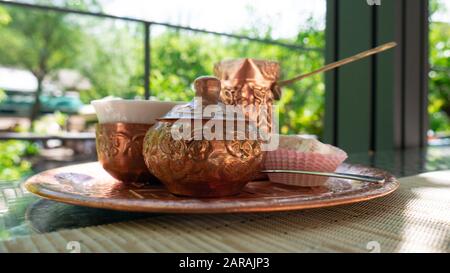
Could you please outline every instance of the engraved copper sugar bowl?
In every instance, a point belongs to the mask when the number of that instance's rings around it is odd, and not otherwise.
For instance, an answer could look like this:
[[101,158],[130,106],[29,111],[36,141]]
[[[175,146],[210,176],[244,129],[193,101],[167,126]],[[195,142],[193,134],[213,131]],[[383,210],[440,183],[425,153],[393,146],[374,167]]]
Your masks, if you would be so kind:
[[[264,154],[261,149],[261,141],[256,138],[250,138],[250,121],[245,119],[231,119],[219,114],[214,115],[208,115],[205,110],[211,105],[220,109],[224,105],[218,102],[221,86],[220,81],[214,77],[200,77],[195,81],[196,97],[190,104],[177,106],[157,123],[147,132],[144,142],[144,155],[145,161],[151,173],[161,181],[171,193],[179,195],[197,197],[216,197],[233,195],[239,193],[245,185],[249,182],[260,172]],[[174,135],[174,132],[179,132],[180,123],[184,127],[183,137]],[[217,133],[214,138],[206,137],[206,131]],[[238,128],[239,121],[246,126]],[[200,109],[201,117],[197,116]]]

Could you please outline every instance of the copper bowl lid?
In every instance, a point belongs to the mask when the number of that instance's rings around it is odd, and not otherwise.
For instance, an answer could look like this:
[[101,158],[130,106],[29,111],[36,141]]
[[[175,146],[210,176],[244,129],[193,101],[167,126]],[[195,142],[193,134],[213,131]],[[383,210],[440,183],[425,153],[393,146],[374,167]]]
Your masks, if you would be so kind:
[[232,106],[223,104],[219,99],[221,88],[221,82],[218,78],[211,76],[203,76],[196,79],[194,83],[196,94],[194,99],[188,103],[175,106],[166,115],[156,120],[161,121],[170,121],[182,119],[195,120],[208,120],[239,121],[247,122],[250,120],[239,112],[240,109]]

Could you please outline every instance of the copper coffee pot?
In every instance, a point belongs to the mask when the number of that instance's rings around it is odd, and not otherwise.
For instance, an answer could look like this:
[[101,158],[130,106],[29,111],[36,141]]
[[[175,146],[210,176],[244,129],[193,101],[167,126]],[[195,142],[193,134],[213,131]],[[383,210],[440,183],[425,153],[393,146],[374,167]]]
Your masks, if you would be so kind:
[[221,80],[222,85],[222,89],[220,93],[220,99],[224,104],[248,106],[249,105],[254,105],[256,109],[268,108],[269,114],[267,119],[261,119],[257,110],[251,118],[258,123],[258,126],[263,127],[265,122],[271,133],[272,122],[271,118],[273,101],[279,99],[281,95],[281,88],[285,86],[315,74],[328,71],[344,65],[367,57],[392,48],[396,46],[396,42],[390,42],[339,61],[328,64],[321,68],[303,75],[300,75],[290,79],[284,80],[279,80],[280,76],[280,66],[278,62],[264,60],[246,59],[231,60],[221,62],[215,65],[214,70],[215,75]]

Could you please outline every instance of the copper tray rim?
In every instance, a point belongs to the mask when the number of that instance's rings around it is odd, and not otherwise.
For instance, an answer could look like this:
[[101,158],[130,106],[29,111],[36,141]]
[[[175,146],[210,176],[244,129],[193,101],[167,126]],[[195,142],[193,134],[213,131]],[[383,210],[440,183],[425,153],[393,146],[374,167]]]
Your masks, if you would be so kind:
[[[97,164],[101,168],[97,161],[92,162],[70,165],[65,166],[44,171],[34,175],[27,179],[24,183],[24,187],[31,193],[43,198],[72,205],[103,209],[133,212],[160,213],[183,214],[206,214],[239,213],[273,212],[303,210],[307,209],[322,208],[359,203],[383,197],[392,193],[399,188],[400,184],[396,177],[389,173],[383,170],[358,164],[354,164],[342,163],[345,165],[379,171],[384,173],[387,182],[382,187],[374,189],[362,196],[353,195],[337,196],[332,199],[322,200],[303,200],[299,203],[295,203],[295,199],[302,199],[298,197],[289,198],[290,203],[276,204],[260,200],[255,200],[249,201],[250,205],[242,206],[232,205],[232,202],[221,202],[216,206],[210,206],[214,201],[221,200],[225,198],[189,198],[187,200],[203,203],[203,206],[193,206],[188,208],[182,204],[186,202],[186,198],[175,202],[171,200],[171,206],[166,205],[170,202],[159,199],[133,199],[132,205],[129,198],[114,199],[111,203],[111,198],[98,198],[81,195],[48,189],[41,185],[45,182],[40,178],[45,174],[56,173],[61,170],[66,170],[75,167],[79,167],[84,165]],[[263,204],[258,205],[258,202]]]

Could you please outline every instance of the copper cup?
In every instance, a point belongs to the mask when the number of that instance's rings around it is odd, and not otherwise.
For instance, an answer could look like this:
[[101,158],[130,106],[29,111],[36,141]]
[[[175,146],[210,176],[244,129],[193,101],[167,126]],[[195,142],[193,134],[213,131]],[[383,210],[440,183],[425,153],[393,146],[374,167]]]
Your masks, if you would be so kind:
[[98,160],[106,171],[115,178],[125,183],[158,181],[148,170],[145,164],[142,153],[144,137],[147,131],[156,121],[156,119],[168,112],[171,108],[180,103],[174,102],[167,102],[144,100],[126,100],[118,99],[106,100],[102,99],[91,102],[96,112],[99,123],[96,129],[96,139]]
[[140,183],[156,181],[158,180],[149,172],[144,160],[142,152],[143,148],[143,140],[147,131],[153,125],[149,124],[125,123],[115,123],[97,124],[96,131],[96,143],[98,159],[103,168],[113,177],[123,182],[130,183],[136,182]]

